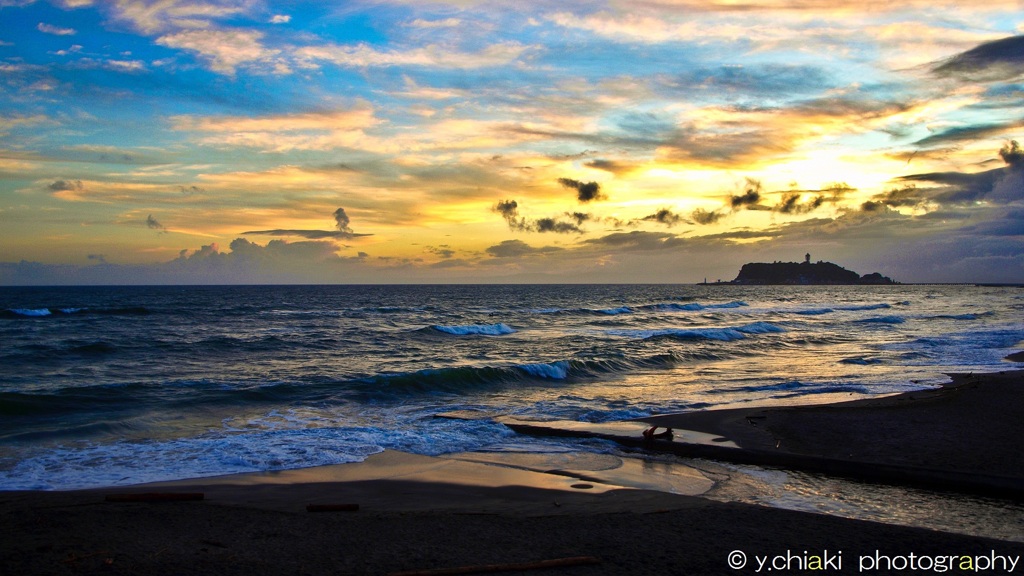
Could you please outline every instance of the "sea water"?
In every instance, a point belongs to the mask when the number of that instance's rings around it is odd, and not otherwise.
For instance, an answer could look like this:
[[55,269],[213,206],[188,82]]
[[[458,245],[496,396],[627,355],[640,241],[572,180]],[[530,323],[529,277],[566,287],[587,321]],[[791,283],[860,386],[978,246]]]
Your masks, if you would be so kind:
[[[1022,366],[1003,360],[1024,342],[1024,289],[1017,287],[953,286],[515,285],[291,286],[0,288],[0,489],[69,489],[352,462],[389,448],[433,456],[466,451],[561,451],[569,441],[522,437],[489,420],[454,420],[434,417],[453,410],[545,418],[604,422],[664,413],[758,404],[832,401],[932,387],[949,380],[944,373],[997,371]],[[572,449],[614,450],[603,443],[584,442]]]

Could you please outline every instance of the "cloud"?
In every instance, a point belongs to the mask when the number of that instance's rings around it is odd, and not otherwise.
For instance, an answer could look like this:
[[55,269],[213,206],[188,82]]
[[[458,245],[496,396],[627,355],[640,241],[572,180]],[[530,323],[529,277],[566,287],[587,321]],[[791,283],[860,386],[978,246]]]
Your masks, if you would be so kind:
[[[924,216],[923,211],[976,215],[1019,197],[1018,150],[1001,157],[972,143],[940,159],[937,151],[922,150],[910,164],[892,158],[924,135],[923,146],[966,143],[985,137],[1016,138],[1019,83],[1006,83],[1004,91],[940,80],[970,76],[966,60],[987,74],[1017,61],[1011,49],[990,41],[1013,26],[962,26],[972,18],[1007,23],[992,7],[1019,8],[1019,3],[995,0],[936,19],[924,0],[901,4],[839,0],[840,12],[828,14],[828,0],[651,0],[552,5],[514,23],[510,5],[497,7],[473,0],[442,0],[448,7],[373,2],[287,18],[288,7],[248,0],[111,0],[72,14],[36,0],[26,35],[65,49],[77,42],[86,48],[64,56],[23,54],[44,72],[7,72],[9,114],[48,113],[50,130],[14,128],[7,157],[42,159],[30,169],[4,170],[0,178],[33,209],[40,235],[72,234],[50,224],[58,210],[90,220],[135,224],[147,251],[180,236],[159,237],[140,226],[150,210],[181,232],[185,223],[225,244],[242,230],[295,240],[319,240],[336,248],[373,214],[373,233],[389,236],[373,255],[409,257],[391,238],[423,223],[421,246],[440,246],[449,233],[456,256],[424,251],[424,259],[464,257],[474,265],[468,243],[456,242],[458,222],[506,236],[566,246],[561,262],[601,247],[663,247],[679,240],[621,236],[587,244],[584,239],[608,234],[619,217],[622,231],[680,232],[698,226],[699,233],[724,231],[726,223],[748,227],[750,245],[771,243],[775,227],[805,214],[843,213],[867,200],[878,207],[871,217]],[[120,97],[135,110],[163,110],[177,131],[137,149],[159,159],[158,165],[103,165],[83,153],[72,162],[59,134],[95,134],[110,107],[95,102]],[[844,169],[862,191],[835,202],[816,178],[841,178]],[[87,25],[101,35],[146,33],[121,49],[81,40]],[[349,21],[384,34],[338,36],[320,24]],[[30,25],[40,21],[80,28],[76,38],[45,36]],[[148,73],[131,76],[109,73],[99,63],[112,56],[128,71],[145,61]],[[109,255],[100,225],[74,233]],[[85,262],[85,252],[68,255],[74,244],[62,239],[51,257]],[[60,94],[78,94],[80,114],[60,114]],[[727,184],[737,173],[763,178],[764,188]],[[44,74],[53,74],[48,95],[28,90]],[[913,69],[888,65],[919,47]],[[98,59],[90,70],[75,69],[70,61],[90,55]],[[278,65],[298,71],[287,79],[264,74]],[[566,28],[547,18],[544,10],[566,12]],[[324,201],[346,205],[343,223]],[[608,35],[635,40],[633,46],[604,41]],[[239,205],[254,219],[238,228]],[[959,65],[937,59],[960,51]],[[4,209],[9,219],[20,213],[14,203]],[[594,202],[603,192],[617,203]],[[550,267],[575,280],[576,271]],[[60,199],[88,200],[71,207]],[[500,242],[500,235],[472,250]]]
[[279,57],[280,50],[266,48],[262,45],[263,33],[255,30],[231,29],[205,29],[201,30],[186,30],[161,36],[154,41],[162,46],[187,50],[196,53],[210,64],[212,70],[232,77],[239,66],[256,63],[276,65],[279,72],[291,72]]
[[690,215],[694,222],[698,224],[705,225],[713,224],[719,221],[723,216],[723,214],[717,211],[708,211],[701,208],[697,208]]
[[996,183],[1004,173],[1006,169],[996,169],[978,173],[948,172],[937,172],[906,175],[895,179],[899,182],[929,182],[941,185],[942,187],[932,192],[933,199],[942,202],[961,203],[978,201],[983,198],[994,189]]
[[501,200],[491,209],[503,217],[511,230],[523,232],[532,232],[545,233],[549,232],[560,233],[583,233],[580,224],[590,219],[590,215],[576,212],[572,213],[565,213],[563,217],[569,217],[571,221],[562,220],[561,217],[546,217],[530,220],[519,215],[518,204],[515,200]]
[[1024,200],[1024,152],[1015,140],[1000,150],[1000,155],[1008,165],[1004,172],[1003,176],[996,181],[991,192],[987,197],[988,200],[1002,204],[1012,203]]
[[57,180],[46,186],[50,191],[57,192],[67,191],[76,192],[84,191],[84,186],[81,180]]
[[248,235],[287,236],[296,236],[312,240],[333,239],[352,239],[358,237],[372,236],[372,234],[361,234],[337,231],[301,229],[273,229],[271,230],[246,231],[241,234]]
[[583,30],[607,38],[618,41],[649,43],[655,43],[694,38],[701,34],[698,23],[694,21],[680,23],[672,22],[657,15],[647,16],[629,13],[622,14],[606,12],[584,16],[579,16],[565,11],[548,16],[549,20],[556,25],[566,28]]
[[349,225],[351,220],[343,208],[339,207],[333,214],[336,224],[338,230],[345,233],[352,234],[353,232]]
[[425,247],[426,251],[435,255],[445,260],[451,259],[456,254],[456,250],[452,249],[449,245],[442,245],[440,246],[429,246]]
[[952,172],[937,172],[906,175],[895,180],[899,182],[930,182],[941,186],[929,191],[930,200],[942,203],[967,204],[984,200],[1000,204],[1007,204],[1024,199],[1024,151],[1016,141],[1010,141],[999,150],[999,155],[1008,166],[976,173]]
[[667,208],[663,208],[652,214],[639,219],[643,221],[651,221],[660,223],[670,227],[680,223],[689,223],[684,217],[674,212]]
[[783,213],[793,213],[799,211],[799,202],[801,198],[801,194],[797,193],[785,193],[783,196],[779,204],[773,207],[772,210]]
[[547,218],[540,218],[534,221],[533,226],[534,231],[542,233],[546,232],[565,233],[582,233],[583,231],[579,226],[571,222],[568,222],[549,217]]
[[744,194],[738,196],[734,195],[730,197],[730,203],[733,210],[737,210],[743,208],[754,209],[759,206],[761,195],[761,182],[748,178],[746,179],[748,188]]
[[[746,232],[757,242],[746,241],[730,248],[731,255],[744,254],[747,262],[755,252],[771,256],[781,250],[805,245],[814,254],[815,246],[828,247],[829,259],[861,272],[878,272],[904,282],[1020,282],[1024,275],[1024,254],[1019,250],[1024,213],[1019,207],[990,208],[977,204],[966,205],[957,211],[936,212],[923,215],[902,214],[880,202],[873,202],[874,209],[869,211],[848,211],[835,218],[814,218],[785,224],[767,229]],[[710,241],[711,237],[700,237],[693,240]],[[805,249],[799,249],[798,255],[802,255]]]
[[873,198],[884,205],[894,208],[903,207],[915,207],[920,205],[927,200],[922,193],[915,186],[911,185],[900,188],[895,188]]
[[382,51],[365,44],[351,45],[328,44],[296,48],[292,54],[298,66],[311,69],[319,68],[321,61],[341,67],[362,68],[387,67],[415,67],[449,69],[475,69],[508,65],[522,59],[532,48],[514,41],[489,46],[477,52],[472,53],[455,51],[439,45],[432,45],[401,51],[396,50]]
[[198,1],[194,0],[116,0],[111,7],[116,19],[128,22],[142,33],[151,34],[169,30],[211,28],[217,20],[226,19],[243,15],[255,5],[250,2],[236,2],[217,0]]
[[772,210],[784,214],[805,214],[813,211],[819,207],[824,203],[825,199],[824,195],[817,195],[802,203],[803,194],[796,192],[786,192],[783,196],[779,204],[773,207]]
[[175,116],[171,118],[175,129],[182,130],[193,130],[214,133],[274,133],[308,131],[319,131],[331,129],[349,130],[367,128],[380,122],[373,116],[373,110],[367,106],[359,106],[351,109],[291,114],[263,116]]
[[493,211],[499,213],[506,221],[510,229],[519,230],[523,228],[523,220],[519,217],[518,208],[518,203],[514,200],[501,200],[493,207]]
[[246,235],[294,236],[296,236],[312,240],[333,239],[350,239],[371,236],[373,234],[355,233],[350,226],[350,218],[344,209],[339,207],[332,214],[336,224],[336,230],[290,229],[278,229],[251,231],[242,232]]
[[40,22],[37,26],[37,30],[44,33],[52,35],[65,36],[78,34],[76,30],[71,28],[63,28]]
[[692,70],[664,79],[664,88],[677,93],[706,94],[710,91],[718,98],[730,101],[742,101],[747,98],[770,94],[775,98],[804,94],[816,94],[834,87],[833,80],[826,69],[816,66],[766,63],[762,64],[739,65],[735,64],[715,67],[703,67]]
[[[271,240],[265,247],[242,238],[237,238],[230,243],[231,251],[230,258],[236,261],[252,261],[256,259],[267,260],[293,259],[298,262],[327,262],[338,259],[336,252],[338,247],[330,242],[288,242],[280,240]],[[206,246],[188,258],[200,258],[214,256],[217,251],[217,245],[213,244],[213,253],[209,253]]]
[[[52,196],[61,200],[76,202],[89,202],[106,205],[134,206],[138,208],[151,208],[153,204],[178,205],[182,203],[183,197],[173,185],[146,181],[152,179],[147,177],[137,178],[133,176],[107,180],[57,180],[45,186]],[[142,169],[139,174],[145,174],[146,170]]]
[[372,282],[380,272],[358,257],[350,258],[338,256],[336,244],[328,241],[309,241],[291,242],[272,240],[264,246],[239,237],[230,243],[230,252],[223,251],[218,243],[207,244],[196,250],[182,249],[173,260],[151,264],[123,265],[106,263],[98,257],[89,258],[94,263],[86,266],[52,265],[35,262],[0,263],[0,285],[76,284],[186,284],[333,283]]
[[618,161],[601,159],[596,159],[584,163],[586,167],[602,170],[617,175],[624,175],[629,173],[636,169],[635,165]]
[[370,107],[365,105],[347,109],[291,114],[259,116],[200,116],[184,115],[171,117],[172,128],[179,131],[192,131],[209,134],[198,139],[201,143],[214,146],[231,146],[255,148],[273,152],[287,152],[295,150],[330,150],[338,148],[374,147],[365,131],[381,122]]
[[146,69],[146,64],[141,60],[117,60],[110,59],[103,61],[102,65],[106,68],[114,71],[127,73],[145,71]]
[[921,147],[927,147],[950,143],[967,142],[1005,134],[1018,130],[1024,126],[1024,121],[1019,120],[1005,122],[993,123],[982,123],[948,128],[914,142],[914,146]]
[[[1019,8],[1018,0],[989,0],[983,3],[966,5],[956,0],[905,0],[897,4],[884,0],[649,0],[642,2],[630,0],[612,0],[606,3],[608,9],[597,14],[603,21],[637,28],[632,34],[642,38],[645,28],[652,28],[645,42],[664,41],[661,28],[677,25],[679,15],[687,17],[685,22],[701,22],[700,17],[733,17],[749,16],[754,24],[765,24],[771,17],[793,15],[798,21],[810,20],[817,27],[821,25],[818,20],[809,19],[817,17],[826,22],[838,19],[850,19],[859,15],[882,15],[919,10],[953,10],[964,8],[972,11],[995,10],[1015,10]],[[718,33],[733,38],[743,32],[732,26],[722,26],[723,30],[710,30],[696,25],[685,30],[711,37]],[[636,14],[644,14],[646,19],[629,19]],[[458,0],[455,4],[464,5],[464,0]],[[667,39],[675,39],[675,34]]]
[[37,115],[29,116],[20,115],[16,116],[0,116],[0,136],[9,134],[12,130],[50,123],[50,119],[42,115]]
[[447,18],[440,20],[432,20],[416,19],[409,23],[409,26],[415,28],[427,29],[442,28],[456,28],[464,25],[464,21],[457,18]]
[[158,221],[157,221],[151,214],[147,216],[146,223],[147,228],[157,230],[161,232],[166,232],[167,228],[162,224]]
[[564,215],[570,218],[575,221],[577,225],[581,225],[586,222],[594,218],[593,214],[586,213],[574,212],[568,213],[568,212]]
[[888,209],[883,202],[870,200],[862,203],[860,207],[861,211],[869,213],[884,211],[888,211]]
[[882,129],[891,125],[894,119],[914,112],[914,105],[903,101],[891,101],[852,91],[839,96],[818,97],[796,102],[775,103],[770,95],[753,95],[765,102],[761,105],[711,105],[690,109],[678,116],[676,129],[640,145],[656,147],[658,161],[714,167],[750,170],[769,165],[795,151],[807,148],[820,141]]
[[554,253],[564,250],[558,247],[548,246],[536,248],[520,240],[514,239],[512,240],[506,240],[496,245],[488,247],[485,252],[496,258],[517,258],[529,255]]
[[[934,44],[949,43],[960,30],[951,25],[933,26],[946,34],[933,40],[919,16],[905,18],[916,8],[927,13],[938,8],[924,0],[906,1],[895,4],[874,0],[868,2],[785,0],[752,0],[747,2],[691,0],[646,0],[642,2],[613,1],[599,3],[605,6],[588,14],[579,9],[568,8],[544,16],[549,23],[583,34],[592,42],[594,37],[618,43],[651,46],[655,49],[666,45],[684,61],[700,61],[708,48],[737,56],[761,55],[766,52],[793,49],[795,38],[799,38],[799,49],[810,53],[857,53],[868,44],[881,49],[886,60],[936,49]],[[999,0],[960,6],[946,1],[946,10],[937,9],[950,16],[958,10],[1005,10],[1012,14],[1020,8],[1011,4],[1016,0]],[[762,58],[725,58],[728,63],[758,61]],[[730,89],[728,83],[724,87],[708,86],[724,93]],[[701,89],[700,74],[691,85]],[[766,77],[766,86],[771,87],[776,80]],[[905,11],[903,15],[889,16],[890,11]],[[794,85],[785,86],[780,84],[783,95]]]
[[953,77],[966,81],[1004,81],[1016,79],[1024,73],[1024,36],[1014,36],[982,44],[972,49],[954,56],[933,68],[932,72],[941,77]]
[[1001,148],[999,152],[1000,157],[1012,168],[1018,169],[1020,168],[1024,168],[1024,149],[1021,148],[1018,142],[1014,140],[1008,143]]
[[585,242],[592,245],[619,248],[628,248],[640,250],[659,250],[679,245],[677,235],[667,233],[640,231],[631,232],[617,232],[599,238],[586,240]]
[[601,192],[601,188],[599,182],[583,182],[568,178],[559,178],[558,182],[564,187],[576,190],[578,202],[585,203],[596,200],[607,199]]

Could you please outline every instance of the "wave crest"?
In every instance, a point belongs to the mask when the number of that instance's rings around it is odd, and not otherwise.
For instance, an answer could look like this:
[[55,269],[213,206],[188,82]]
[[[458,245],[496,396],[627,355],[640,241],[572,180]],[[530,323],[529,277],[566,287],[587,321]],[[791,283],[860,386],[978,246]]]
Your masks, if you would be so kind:
[[152,312],[144,307],[105,308],[71,307],[63,307],[29,308],[15,308],[0,310],[0,318],[12,319],[41,318],[88,315],[147,315]]
[[495,336],[511,334],[516,332],[515,329],[503,323],[495,323],[497,324],[479,325],[438,325],[430,326],[433,330],[447,334],[460,336],[471,335],[480,335]]
[[867,318],[856,321],[863,323],[892,324],[901,324],[906,321],[904,317],[893,315],[883,316]]

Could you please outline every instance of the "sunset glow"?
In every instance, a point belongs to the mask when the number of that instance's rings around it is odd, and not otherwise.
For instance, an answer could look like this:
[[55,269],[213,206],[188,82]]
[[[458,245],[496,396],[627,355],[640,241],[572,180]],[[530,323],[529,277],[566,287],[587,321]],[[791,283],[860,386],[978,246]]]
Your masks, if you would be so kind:
[[0,284],[119,283],[693,282],[732,278],[745,261],[802,260],[805,251],[863,273],[876,271],[904,282],[1024,282],[1024,152],[1013,141],[1024,139],[1020,105],[1024,82],[1024,19],[1019,2],[751,0],[743,2],[706,0],[506,2],[384,0],[347,2],[0,0]]

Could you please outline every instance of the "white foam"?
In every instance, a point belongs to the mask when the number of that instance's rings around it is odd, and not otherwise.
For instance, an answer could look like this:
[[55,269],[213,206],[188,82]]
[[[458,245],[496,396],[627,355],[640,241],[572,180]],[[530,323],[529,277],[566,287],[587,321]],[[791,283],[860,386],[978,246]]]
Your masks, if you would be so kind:
[[707,308],[723,308],[727,309],[732,308],[746,307],[750,305],[743,301],[733,301],[727,303],[706,305]]
[[544,364],[542,363],[521,365],[517,367],[526,372],[532,376],[548,379],[563,380],[568,377],[569,363],[565,361]]
[[597,311],[600,313],[610,315],[631,314],[634,312],[630,307],[624,306],[622,307],[613,308],[607,309],[601,309]]
[[777,333],[785,332],[785,329],[775,325],[765,322],[757,322],[743,326],[738,327],[735,329],[743,333],[752,334]]
[[432,455],[475,450],[515,435],[510,429],[490,422],[459,422],[428,418],[412,425],[355,427],[326,427],[322,420],[319,426],[303,427],[301,422],[308,414],[273,412],[267,416],[195,437],[156,441],[146,440],[80,444],[39,451],[0,471],[0,490],[60,490],[123,485],[240,473],[289,469],[363,461],[370,455],[389,449]]
[[24,316],[39,317],[48,316],[52,314],[50,310],[46,308],[39,309],[12,309],[11,311],[16,314]]

